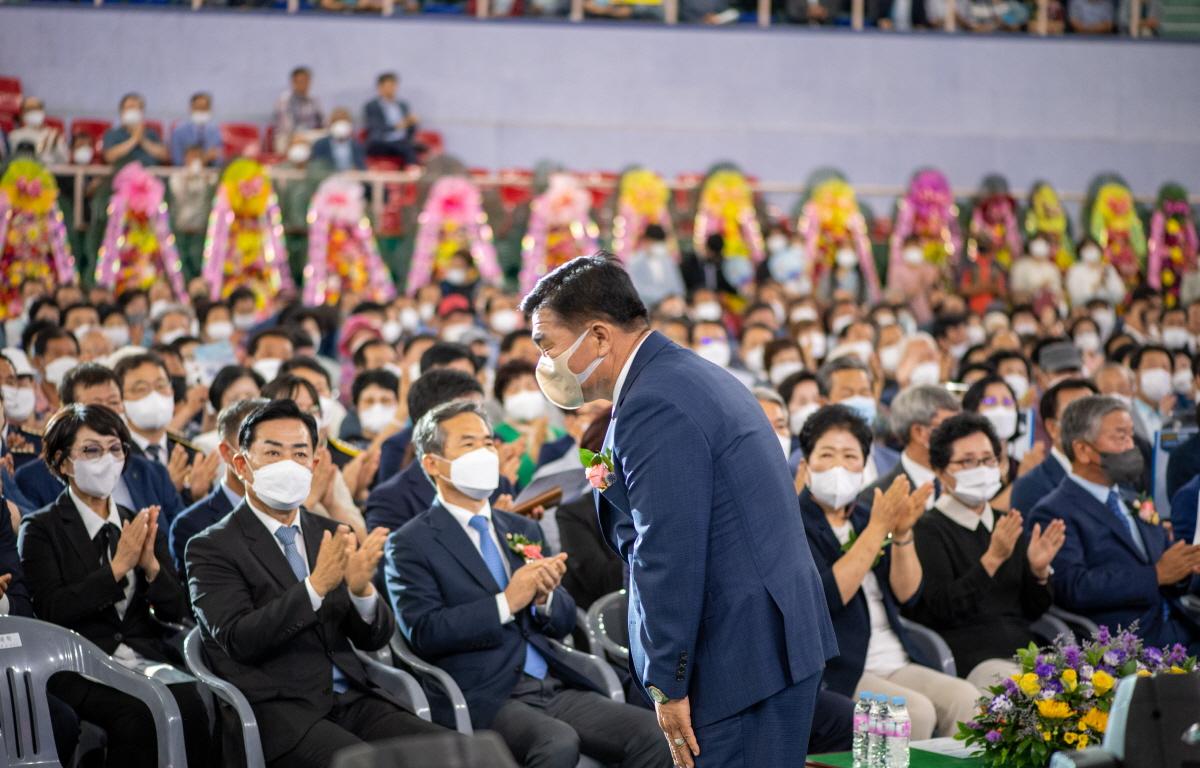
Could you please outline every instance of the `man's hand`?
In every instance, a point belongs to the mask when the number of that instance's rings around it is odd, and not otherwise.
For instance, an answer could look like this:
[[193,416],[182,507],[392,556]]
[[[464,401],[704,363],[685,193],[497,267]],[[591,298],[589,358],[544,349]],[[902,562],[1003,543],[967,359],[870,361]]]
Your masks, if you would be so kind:
[[688,697],[676,700],[671,700],[664,704],[654,704],[659,725],[667,740],[674,765],[691,768],[695,765],[694,758],[700,756],[700,749],[691,725],[690,704]]
[[1055,519],[1042,530],[1040,524],[1035,524],[1031,531],[1027,554],[1027,558],[1030,570],[1037,579],[1044,581],[1049,578],[1051,562],[1061,548],[1065,540],[1065,522],[1060,519]]
[[0,575],[0,599],[4,596],[11,583],[12,579],[11,573]]
[[535,597],[534,603],[539,606],[544,606],[555,589],[559,586],[566,571],[566,553],[561,553],[555,557],[533,562],[543,564],[539,578],[540,587]]
[[[384,546],[389,532],[386,528],[378,527],[369,533],[363,542],[348,555],[345,576],[348,589],[355,597],[367,597],[374,593],[372,581],[383,553]],[[353,535],[349,538],[353,545]]]
[[989,546],[981,558],[981,563],[990,575],[994,575],[998,569],[1012,555],[1022,530],[1023,519],[1019,511],[1014,510],[1007,514],[997,517],[993,530]]
[[903,508],[893,530],[893,535],[903,539],[912,529],[926,511],[926,504],[933,492],[933,483],[929,481],[920,486],[907,497],[907,506]]
[[316,457],[318,461],[313,470],[313,476],[309,495],[304,504],[306,508],[311,509],[324,501],[332,486],[333,474],[336,470],[327,447],[318,448]]
[[[504,593],[510,612],[514,615],[530,605],[541,592],[553,591],[565,570],[566,553],[561,553],[553,557],[533,561],[517,569],[512,575]],[[562,570],[555,575],[555,563],[561,563]]]
[[157,532],[157,525],[160,507],[156,506],[150,506],[140,511],[139,516],[146,515],[146,532],[137,565],[144,573],[148,581],[152,582],[158,575],[160,566],[155,554],[155,544]]
[[798,496],[803,491],[807,484],[808,476],[808,470],[806,461],[802,459],[799,463],[794,478],[794,488]]
[[379,466],[380,450],[377,446],[372,446],[361,453],[345,465],[342,470],[342,475],[353,497],[357,501],[366,496],[374,479]]
[[500,463],[500,474],[515,486],[522,456],[524,454],[526,441],[524,435],[515,441],[498,446],[498,451]]
[[1182,541],[1178,541],[1165,551],[1156,565],[1157,580],[1159,585],[1172,585],[1195,573],[1200,573],[1200,545],[1192,545]]
[[182,445],[176,444],[169,457],[167,468],[170,479],[177,492],[182,493],[187,484],[190,467],[186,451]]
[[191,466],[189,478],[189,487],[193,500],[197,500],[198,498],[207,494],[213,483],[221,458],[219,451],[214,450],[206,456],[196,455]]
[[137,565],[141,559],[148,528],[148,512],[144,510],[137,514],[135,518],[123,526],[115,553],[111,558],[110,565],[115,581],[119,582]]
[[346,572],[350,552],[353,548],[353,536],[348,527],[344,525],[339,525],[336,534],[324,530],[315,566],[309,577],[310,583],[319,596],[323,597],[342,583]]
[[881,528],[884,534],[893,533],[899,520],[908,513],[908,501],[910,484],[906,476],[902,474],[890,485],[885,493],[876,487],[868,525]]

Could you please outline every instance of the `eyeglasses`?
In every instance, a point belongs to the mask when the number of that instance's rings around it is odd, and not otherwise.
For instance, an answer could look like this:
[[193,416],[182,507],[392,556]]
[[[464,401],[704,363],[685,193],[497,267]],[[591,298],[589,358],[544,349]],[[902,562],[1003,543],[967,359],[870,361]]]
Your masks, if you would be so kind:
[[1011,398],[1007,396],[1001,397],[984,397],[981,401],[981,405],[988,406],[1002,405],[1003,406],[1011,406],[1015,405],[1015,401]]
[[114,459],[124,461],[127,451],[126,447],[123,443],[119,443],[108,448],[95,443],[82,446],[77,453],[77,458],[81,458],[88,461],[99,459],[106,453],[112,455]]
[[964,469],[974,469],[982,466],[990,468],[994,468],[998,466],[999,460],[994,456],[990,456],[981,459],[973,457],[957,460],[950,460],[947,465],[960,467]]

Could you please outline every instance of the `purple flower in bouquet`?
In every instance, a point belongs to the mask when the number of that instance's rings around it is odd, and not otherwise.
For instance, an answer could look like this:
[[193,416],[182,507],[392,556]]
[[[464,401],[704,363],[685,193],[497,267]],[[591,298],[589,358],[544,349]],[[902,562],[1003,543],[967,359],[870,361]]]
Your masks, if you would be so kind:
[[1102,625],[1099,628],[1095,638],[1097,643],[1106,645],[1111,642],[1111,635],[1107,626]]
[[1001,733],[997,730],[993,729],[994,730],[989,730],[985,736],[988,742],[995,743],[999,741],[1002,737]]
[[1176,643],[1171,647],[1170,652],[1164,663],[1171,665],[1179,664],[1186,660],[1188,655],[1187,650],[1183,645]]
[[1080,663],[1081,656],[1079,647],[1074,645],[1069,645],[1063,649],[1063,658],[1064,662],[1068,667],[1077,669]]
[[1007,695],[1001,694],[990,703],[989,709],[992,714],[1002,714],[1008,712],[1012,707],[1012,703]]
[[1015,681],[1010,678],[1005,678],[1003,681],[1003,685],[1005,689],[1005,694],[1008,696],[1014,696],[1018,691],[1018,687]]
[[1063,684],[1058,680],[1051,680],[1045,684],[1043,694],[1044,698],[1051,698],[1055,695],[1063,693]]
[[1124,661],[1126,654],[1120,649],[1114,649],[1105,653],[1103,657],[1104,664],[1114,668],[1120,666]]
[[1036,675],[1040,678],[1047,679],[1053,677],[1056,672],[1055,665],[1042,661],[1042,657],[1039,656],[1034,670]]
[[1163,651],[1154,647],[1149,646],[1144,649],[1144,657],[1148,665],[1152,667],[1158,667],[1163,665]]

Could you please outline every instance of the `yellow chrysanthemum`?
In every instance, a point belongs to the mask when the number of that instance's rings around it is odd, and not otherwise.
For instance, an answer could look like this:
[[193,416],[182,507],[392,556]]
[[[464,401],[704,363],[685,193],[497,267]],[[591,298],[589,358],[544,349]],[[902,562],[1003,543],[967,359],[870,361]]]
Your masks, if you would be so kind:
[[1040,683],[1037,675],[1033,673],[1026,673],[1017,680],[1019,688],[1028,696],[1035,696],[1040,690]]
[[1085,749],[1088,745],[1089,741],[1089,736],[1085,733],[1080,735],[1075,747],[1079,750]]
[[1073,732],[1068,732],[1063,735],[1063,741],[1068,745],[1075,744],[1079,738],[1079,735]]
[[1170,674],[1187,674],[1187,670],[1182,668],[1177,665],[1172,665],[1169,670],[1168,670]]
[[1048,742],[1051,738],[1051,734],[1047,731],[1043,731],[1042,734],[1043,740]]
[[1037,707],[1040,715],[1045,718],[1059,720],[1067,718],[1074,714],[1069,704],[1066,702],[1053,699],[1042,699],[1037,702]]
[[1088,728],[1098,733],[1103,733],[1107,730],[1108,713],[1104,712],[1093,707],[1081,718],[1080,725]]
[[1115,682],[1113,677],[1108,673],[1098,669],[1093,675],[1092,680],[1092,684],[1097,694],[1102,695],[1111,689]]
[[1068,668],[1061,674],[1061,679],[1068,692],[1072,692],[1076,690],[1078,684],[1077,677],[1077,672],[1073,669]]

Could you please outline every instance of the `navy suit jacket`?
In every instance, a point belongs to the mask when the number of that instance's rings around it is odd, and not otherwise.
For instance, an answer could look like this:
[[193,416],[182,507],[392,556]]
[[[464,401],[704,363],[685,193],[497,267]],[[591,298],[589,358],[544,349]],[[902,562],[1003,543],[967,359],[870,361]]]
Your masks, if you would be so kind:
[[1172,498],[1193,478],[1200,475],[1200,433],[1193,436],[1173,450],[1169,455],[1166,480],[1168,497]]
[[[408,425],[384,441],[380,447],[380,459],[375,482],[379,484],[393,478],[402,471],[401,465],[412,436],[412,426]],[[422,510],[427,509],[431,500],[420,508]]]
[[1019,511],[1024,515],[1028,515],[1037,507],[1039,503],[1053,492],[1067,475],[1059,460],[1054,455],[1047,455],[1043,461],[1025,475],[1015,481],[1010,499],[1010,508]]
[[[535,615],[530,607],[517,612],[512,622],[500,624],[496,596],[502,591],[460,523],[438,502],[388,538],[386,546],[387,591],[402,630],[416,653],[450,673],[462,690],[475,728],[486,728],[509,697],[522,674],[528,642],[544,656],[555,677],[572,687],[594,689],[591,683],[560,663],[546,638],[561,639],[571,632],[575,623],[575,603],[561,586],[554,591],[549,616]],[[519,534],[534,542],[546,540],[537,522],[492,509],[492,519],[511,573],[525,564],[523,558],[503,544],[507,533]]]
[[[835,630],[840,654],[829,662],[822,680],[830,689],[848,696],[853,695],[864,668],[871,631],[868,601],[862,589],[857,590],[849,602],[843,603],[832,566],[844,553],[822,510],[806,488],[800,494],[799,503],[804,526],[821,579]],[[891,549],[887,548],[873,569],[883,597],[883,604],[890,624],[910,658],[917,663],[928,665],[930,661],[921,654],[900,622],[899,605],[890,586]],[[870,520],[870,509],[857,503],[850,518],[853,531],[860,533]],[[919,591],[903,605],[912,606],[919,598]]]
[[[386,115],[381,104],[381,99],[377,97],[368,102],[364,107],[364,120],[368,141],[386,141],[391,133],[396,130],[396,126],[388,122]],[[406,118],[409,114],[409,108],[406,102],[397,100],[402,116]],[[410,127],[405,129],[405,140],[411,140],[416,128]]]
[[1200,501],[1200,473],[1180,488],[1178,492],[1171,498],[1171,520],[1176,540],[1192,543],[1197,529],[1198,505]]
[[611,449],[615,470],[604,493],[596,493],[600,531],[629,567],[629,630],[632,673],[644,688],[653,684],[673,700],[690,696],[694,727],[715,723],[820,673],[826,660],[838,652],[820,579],[806,539],[791,475],[774,432],[750,391],[729,373],[652,331],[635,354],[614,409],[604,446]]
[[[432,506],[436,497],[435,489],[423,472],[419,462],[414,461],[406,469],[374,487],[368,497],[364,514],[367,530],[382,526],[394,532]],[[491,501],[504,494],[515,495],[514,489],[506,478],[500,477],[500,485],[492,496]]]
[[[161,516],[160,527],[167,528],[182,508],[182,502],[164,466],[132,452],[127,456],[122,476],[129,491],[135,512],[148,506],[159,505]],[[65,488],[64,484],[51,473],[43,460],[38,460],[22,467],[15,475],[17,485],[35,509],[43,507],[55,501]]]
[[1117,626],[1128,627],[1135,619],[1139,624],[1139,633],[1150,644],[1158,645],[1165,628],[1162,612],[1163,601],[1174,599],[1158,583],[1155,565],[1168,545],[1166,533],[1162,527],[1134,518],[1149,557],[1143,558],[1131,539],[1128,527],[1084,488],[1068,477],[1036,506],[1026,522],[1027,530],[1039,522],[1044,529],[1052,519],[1061,518],[1066,524],[1066,541],[1052,562],[1055,602],[1067,610],[1085,615],[1097,623],[1115,630]]
[[184,557],[186,545],[189,540],[233,511],[233,506],[219,481],[214,483],[215,487],[208,495],[179,513],[171,523],[169,531],[169,545],[170,553],[182,580],[186,585],[186,578]]
[[[332,139],[327,136],[317,140],[312,146],[311,157],[312,161],[323,161],[331,166],[335,163],[332,146]],[[353,170],[366,170],[366,158],[365,149],[361,143],[354,139],[350,139]]]

